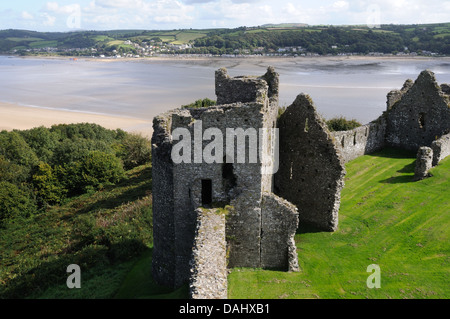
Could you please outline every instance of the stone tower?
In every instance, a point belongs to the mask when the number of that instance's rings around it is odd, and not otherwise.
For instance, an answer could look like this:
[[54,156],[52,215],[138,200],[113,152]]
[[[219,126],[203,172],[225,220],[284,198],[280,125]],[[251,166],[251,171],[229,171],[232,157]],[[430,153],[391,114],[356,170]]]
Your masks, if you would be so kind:
[[[206,213],[199,219],[199,212],[227,207],[228,211],[226,218],[216,220],[213,229],[225,231],[226,253],[211,259],[207,262],[226,264],[230,267],[255,267],[297,270],[298,262],[294,239],[298,223],[298,215],[296,207],[273,193],[273,176],[278,164],[276,157],[277,141],[275,132],[278,110],[278,74],[270,67],[266,74],[260,77],[229,77],[225,69],[216,70],[216,92],[218,105],[202,109],[189,108],[173,110],[154,118],[152,144],[153,168],[153,199],[154,245],[152,270],[154,279],[159,283],[168,286],[177,287],[190,280],[194,269],[201,269],[192,262],[193,246],[198,256],[197,240],[200,235],[201,223],[205,223]],[[202,246],[219,245],[217,239],[206,244],[202,241]]]

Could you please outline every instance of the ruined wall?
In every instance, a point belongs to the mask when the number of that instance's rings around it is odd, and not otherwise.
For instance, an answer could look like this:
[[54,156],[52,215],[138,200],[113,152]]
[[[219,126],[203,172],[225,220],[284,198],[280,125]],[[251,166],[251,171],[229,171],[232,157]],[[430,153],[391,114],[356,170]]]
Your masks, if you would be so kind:
[[298,260],[294,238],[297,228],[298,222],[298,213],[297,209],[294,205],[272,193],[265,193],[262,197],[262,201],[261,205],[262,209],[261,249],[261,263],[260,267],[265,268],[276,268],[288,271],[299,271]]
[[429,171],[432,167],[433,156],[433,152],[431,148],[430,147],[422,146],[424,147],[420,147],[417,153],[417,157],[415,166],[415,170],[414,179],[415,181],[424,179],[425,178],[430,176]]
[[341,155],[345,163],[358,157],[367,154],[380,150],[385,146],[386,119],[382,116],[377,120],[365,125],[356,128],[352,130],[331,132],[331,134],[335,140],[335,144]]
[[[255,76],[244,76],[230,77],[224,67],[216,71],[215,76],[215,89],[218,105],[235,103],[240,102],[263,102],[267,98],[277,101],[279,90],[279,76],[272,67],[269,67],[265,75],[259,77]],[[272,104],[275,101],[271,101]]]
[[414,82],[410,79],[406,80],[401,90],[391,90],[387,95],[387,110],[390,110],[394,104],[401,100],[401,99],[406,92],[413,86]]
[[192,251],[192,258],[190,262],[190,276],[189,294],[192,299],[227,299],[227,270],[226,251],[225,228],[225,219],[226,211],[218,209],[199,209],[196,210],[197,220],[194,245]]
[[[278,75],[271,67],[263,77],[246,77],[230,78],[224,68],[216,72],[216,83],[219,102],[228,104],[198,109],[193,108],[173,110],[155,118],[153,141],[154,171],[154,183],[153,192],[155,200],[154,213],[155,234],[154,238],[155,250],[153,265],[154,278],[158,283],[178,287],[190,279],[192,248],[200,238],[196,238],[197,217],[195,210],[202,206],[222,207],[228,204],[235,205],[234,214],[229,215],[226,228],[227,238],[231,238],[228,244],[230,266],[257,267],[261,266],[261,227],[262,223],[261,200],[262,192],[272,189],[272,175],[263,175],[258,146],[262,146],[264,155],[271,155],[273,143],[270,136],[261,137],[259,129],[265,127],[275,127],[277,110],[278,92]],[[230,139],[228,129],[238,129],[247,134],[255,133],[256,141],[250,138],[242,140],[231,133]],[[180,153],[191,152],[180,162],[175,162],[170,158],[172,150]],[[180,150],[179,146],[182,140],[189,150]],[[212,155],[213,161],[207,161],[202,155]],[[239,155],[246,154],[244,161],[240,162]],[[256,154],[257,158],[250,158],[249,153]],[[205,184],[209,190],[209,196],[205,192]],[[205,196],[209,197],[209,202],[205,203]],[[205,136],[207,132],[214,132],[209,136]]]
[[386,127],[386,141],[387,145],[415,151],[421,146],[430,146],[433,141],[439,137],[449,132],[450,115],[449,100],[448,95],[442,92],[441,88],[437,83],[433,72],[427,70],[421,72],[416,81],[386,113],[387,126]]
[[157,221],[153,226],[153,236],[158,239],[154,241],[152,271],[153,278],[162,285],[173,287],[175,286],[175,274],[176,270],[175,257],[175,229],[173,211],[174,204],[173,199],[173,164],[171,160],[171,153],[172,147],[169,128],[171,124],[171,118],[170,114],[165,114],[154,118],[153,125],[152,148],[152,186],[153,208],[153,220]]
[[334,144],[334,140],[322,118],[318,115],[312,101],[308,95],[300,94],[281,116],[278,123],[280,131],[280,167],[275,177],[275,194],[291,202],[298,208],[300,224],[310,224],[323,230],[330,231],[336,230],[338,223],[338,214],[340,203],[340,193],[344,183],[345,170],[342,158]]
[[432,142],[431,147],[433,151],[433,166],[434,166],[438,165],[440,161],[441,161],[445,158],[450,155],[450,133],[441,137],[437,140]]

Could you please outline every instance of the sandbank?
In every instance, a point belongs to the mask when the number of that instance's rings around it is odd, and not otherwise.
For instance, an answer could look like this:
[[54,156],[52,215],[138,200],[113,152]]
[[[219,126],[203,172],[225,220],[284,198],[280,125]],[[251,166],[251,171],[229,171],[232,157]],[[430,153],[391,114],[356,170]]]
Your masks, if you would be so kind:
[[99,114],[95,114],[54,109],[24,106],[15,104],[0,102],[0,130],[6,130],[10,131],[14,129],[23,130],[29,129],[40,126],[49,127],[56,124],[89,123],[97,124],[108,129],[122,129],[128,132],[137,133],[150,138],[152,131],[152,122],[140,119]]

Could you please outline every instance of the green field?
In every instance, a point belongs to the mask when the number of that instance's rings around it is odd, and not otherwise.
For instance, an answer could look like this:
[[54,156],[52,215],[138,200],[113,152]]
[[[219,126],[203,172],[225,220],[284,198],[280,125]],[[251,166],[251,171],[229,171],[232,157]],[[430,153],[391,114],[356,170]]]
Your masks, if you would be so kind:
[[[434,177],[418,182],[413,182],[415,155],[406,152],[386,150],[379,153],[361,157],[347,164],[346,185],[342,193],[342,201],[339,216],[339,228],[335,233],[299,231],[296,237],[301,272],[291,273],[250,269],[234,269],[229,277],[229,298],[376,298],[450,298],[450,228],[450,157],[432,170]],[[366,283],[368,276],[367,267],[372,264],[379,264],[381,272],[381,289],[368,289]]]
[[30,43],[30,47],[35,49],[39,48],[50,47],[57,47],[58,43],[57,41],[38,41]]
[[32,42],[41,41],[44,39],[32,37],[23,37],[25,38],[17,37],[10,37],[5,39],[8,40],[18,42],[24,41],[25,42]]

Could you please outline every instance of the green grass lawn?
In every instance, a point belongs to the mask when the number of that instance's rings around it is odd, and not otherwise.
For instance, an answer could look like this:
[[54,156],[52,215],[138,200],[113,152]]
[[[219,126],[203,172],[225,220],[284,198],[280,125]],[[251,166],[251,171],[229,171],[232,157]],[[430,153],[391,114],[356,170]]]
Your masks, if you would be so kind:
[[[229,276],[229,298],[396,298],[450,298],[450,228],[450,157],[443,161],[431,171],[434,176],[418,182],[413,182],[415,155],[407,152],[390,150],[385,150],[379,153],[361,157],[347,164],[346,186],[343,190],[338,229],[335,233],[299,231],[296,240],[301,271],[297,273],[291,273],[250,269],[234,269]],[[372,264],[379,264],[381,275],[381,288],[369,289],[366,284],[369,273],[366,268]]]

